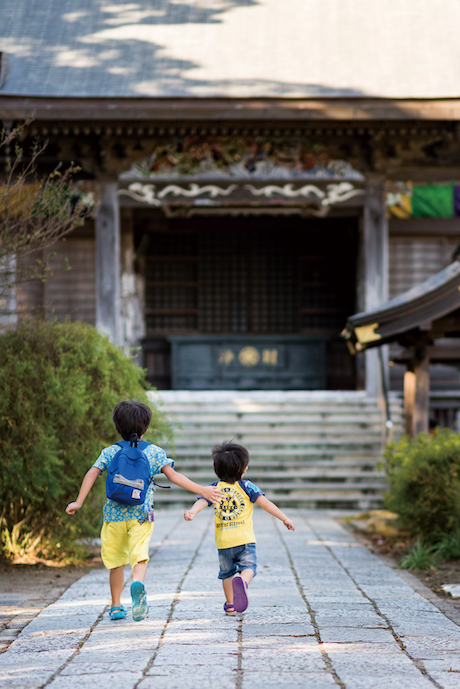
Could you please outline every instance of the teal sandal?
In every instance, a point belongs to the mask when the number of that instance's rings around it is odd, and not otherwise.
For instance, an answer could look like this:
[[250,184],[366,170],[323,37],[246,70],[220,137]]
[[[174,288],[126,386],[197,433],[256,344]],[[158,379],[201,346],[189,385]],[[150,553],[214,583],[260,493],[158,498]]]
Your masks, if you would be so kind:
[[148,613],[149,608],[147,603],[146,592],[144,585],[141,581],[136,581],[131,584],[132,610],[132,616],[135,621],[140,621],[144,619]]
[[115,606],[110,609],[109,614],[111,620],[113,620],[124,619],[127,615],[127,611],[125,607],[121,605],[122,606]]

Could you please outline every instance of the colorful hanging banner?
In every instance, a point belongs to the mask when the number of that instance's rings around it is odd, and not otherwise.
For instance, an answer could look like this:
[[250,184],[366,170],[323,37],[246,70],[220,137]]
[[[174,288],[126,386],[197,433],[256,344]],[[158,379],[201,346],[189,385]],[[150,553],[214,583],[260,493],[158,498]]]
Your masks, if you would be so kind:
[[386,186],[386,201],[388,217],[393,218],[405,219],[413,217],[420,218],[443,218],[460,217],[460,186],[454,183],[444,184],[413,184],[409,182],[388,182]]

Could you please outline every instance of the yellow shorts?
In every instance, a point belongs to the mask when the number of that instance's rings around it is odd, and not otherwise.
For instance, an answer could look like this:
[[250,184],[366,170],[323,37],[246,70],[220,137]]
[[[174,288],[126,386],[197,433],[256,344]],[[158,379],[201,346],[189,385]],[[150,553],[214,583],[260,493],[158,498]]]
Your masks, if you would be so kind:
[[101,549],[102,561],[107,569],[111,569],[128,564],[133,568],[137,563],[149,560],[149,546],[154,524],[147,521],[140,525],[138,520],[126,520],[128,521],[108,522],[104,522],[101,531]]

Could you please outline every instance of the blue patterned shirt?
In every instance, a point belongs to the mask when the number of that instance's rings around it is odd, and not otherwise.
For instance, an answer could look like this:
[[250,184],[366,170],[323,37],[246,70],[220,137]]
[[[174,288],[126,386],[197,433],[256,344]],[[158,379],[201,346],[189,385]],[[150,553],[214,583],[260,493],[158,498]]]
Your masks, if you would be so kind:
[[[104,522],[113,522],[133,520],[144,520],[147,516],[143,509],[143,505],[136,505],[130,506],[121,504],[108,498],[103,509],[103,518]],[[174,460],[167,457],[165,451],[161,448],[153,444],[150,444],[143,450],[149,462],[152,477],[161,473],[162,466],[169,465],[174,468]],[[111,461],[117,452],[121,449],[119,445],[112,445],[103,449],[100,455],[93,465],[102,472],[106,471],[110,465]],[[152,485],[148,489],[145,501],[148,505],[153,497],[153,490]]]

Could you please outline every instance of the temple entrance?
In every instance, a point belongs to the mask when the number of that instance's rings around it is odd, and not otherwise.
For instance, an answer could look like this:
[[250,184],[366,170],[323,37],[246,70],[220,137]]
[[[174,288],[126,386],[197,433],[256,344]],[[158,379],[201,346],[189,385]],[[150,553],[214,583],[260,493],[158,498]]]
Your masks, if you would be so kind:
[[195,217],[188,219],[167,219],[161,212],[137,210],[135,217],[135,231],[145,279],[145,315],[147,336],[144,343],[144,361],[150,381],[160,389],[355,389],[354,364],[339,336],[348,315],[356,310],[356,267],[358,244],[358,217],[344,217],[323,219],[279,216]]

